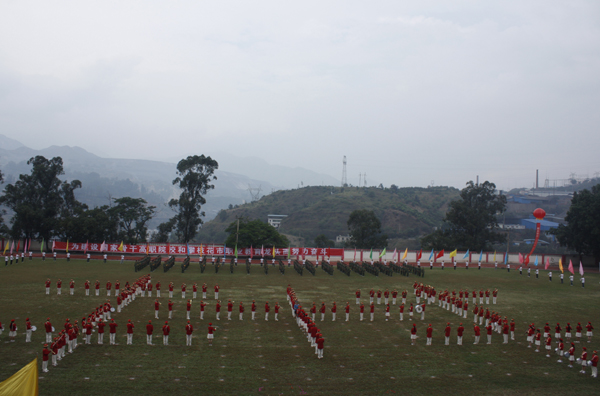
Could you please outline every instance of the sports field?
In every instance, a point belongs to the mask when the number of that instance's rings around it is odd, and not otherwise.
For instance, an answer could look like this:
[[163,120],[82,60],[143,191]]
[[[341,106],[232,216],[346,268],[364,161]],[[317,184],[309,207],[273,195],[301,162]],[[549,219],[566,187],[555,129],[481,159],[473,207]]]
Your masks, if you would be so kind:
[[[231,274],[228,267],[222,267],[217,275],[210,263],[203,275],[196,262],[182,275],[179,264],[165,274],[160,268],[151,275],[153,283],[160,281],[162,285],[160,320],[154,320],[154,297],[138,298],[113,317],[119,325],[116,346],[97,345],[97,333],[92,334],[92,345],[84,345],[80,336],[79,347],[46,373],[40,373],[40,395],[68,394],[89,395],[126,394],[163,395],[168,394],[347,395],[413,394],[492,395],[598,395],[600,383],[590,376],[590,367],[585,375],[578,373],[580,366],[570,369],[553,354],[551,358],[527,348],[525,332],[531,322],[540,328],[548,321],[553,329],[558,321],[561,325],[591,322],[597,328],[592,343],[576,344],[576,356],[580,355],[582,346],[587,346],[589,354],[600,347],[600,278],[599,274],[586,274],[586,287],[582,288],[577,275],[575,286],[561,285],[555,269],[553,282],[549,282],[546,271],[540,271],[540,278],[489,268],[427,270],[424,278],[367,274],[363,277],[353,273],[349,277],[336,271],[332,277],[318,268],[315,277],[306,272],[301,276],[288,266],[283,276],[276,267],[269,267],[268,276],[259,265],[253,265],[250,276],[241,265]],[[40,358],[45,337],[43,324],[48,316],[56,329],[62,328],[66,318],[81,320],[107,299],[104,287],[107,281],[132,282],[147,272],[134,272],[132,263],[73,260],[35,260],[0,268],[0,319],[6,331],[0,336],[0,381],[7,378],[39,354]],[[435,287],[437,291],[468,289],[499,289],[498,302],[488,308],[516,321],[516,340],[503,346],[501,335],[494,333],[491,345],[486,345],[484,331],[479,345],[473,345],[472,314],[463,319],[435,304],[427,307],[424,322],[415,314],[419,337],[415,346],[410,346],[410,322],[406,310],[403,322],[399,322],[398,305],[392,307],[392,320],[385,322],[384,305],[376,305],[375,321],[368,321],[368,291],[372,289],[408,290],[408,302],[415,302],[412,285],[417,280]],[[324,359],[319,360],[293,319],[286,298],[286,288],[290,284],[305,307],[325,301],[327,308],[326,320],[322,323],[317,313],[317,323],[325,339]],[[203,322],[199,318],[199,294],[193,305],[191,322],[195,329],[192,347],[185,347],[185,300],[181,298],[180,286],[184,281],[188,286],[187,298],[191,298],[191,284],[207,282],[209,302]],[[169,346],[163,346],[159,329],[167,318],[168,282],[175,283],[174,309]],[[264,319],[264,302],[283,305],[278,321]],[[220,322],[215,321],[213,285],[219,283],[223,307]],[[100,297],[83,295],[85,279],[93,283],[98,279],[102,285]],[[360,288],[366,307],[365,320],[361,323],[353,295]],[[125,324],[130,318],[136,325],[132,346],[125,343]],[[150,319],[155,326],[154,346],[146,346],[145,325]],[[25,343],[25,320],[27,316],[37,328],[31,343]],[[15,319],[19,328],[16,341],[10,343],[7,330],[10,319]],[[208,322],[218,325],[213,347],[209,347],[206,339]],[[461,321],[466,328],[463,346],[456,346],[456,329]],[[425,346],[425,330],[429,322],[434,326],[433,346]],[[452,327],[451,346],[445,346],[443,331],[448,321]],[[226,321],[226,301],[235,300],[232,321]],[[257,303],[257,320],[250,321],[250,304],[254,298]],[[333,300],[338,304],[337,320],[332,323],[330,310]],[[244,321],[239,321],[237,308],[241,300],[245,306]],[[348,300],[351,306],[350,322],[345,322],[344,308]],[[52,280],[51,294],[46,296],[44,282],[48,277]],[[62,296],[56,295],[56,281],[60,277],[63,282]],[[75,296],[69,296],[69,281],[76,280]],[[469,312],[474,307],[469,297]],[[112,304],[116,305],[113,289]]]

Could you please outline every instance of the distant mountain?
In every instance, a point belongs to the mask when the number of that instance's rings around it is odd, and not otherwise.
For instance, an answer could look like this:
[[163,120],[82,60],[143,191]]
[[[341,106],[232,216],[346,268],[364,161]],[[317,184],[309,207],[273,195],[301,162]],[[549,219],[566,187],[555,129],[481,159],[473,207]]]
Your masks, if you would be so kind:
[[351,212],[357,209],[373,210],[382,221],[382,231],[391,239],[401,239],[418,237],[432,231],[434,227],[439,226],[448,208],[449,202],[459,197],[459,189],[444,187],[420,188],[401,188],[397,189],[321,187],[317,186],[290,190],[277,191],[254,202],[220,212],[216,218],[204,224],[196,238],[205,243],[222,243],[226,238],[225,228],[239,217],[247,217],[251,219],[259,219],[266,222],[269,214],[287,215],[280,225],[280,233],[302,238],[310,245],[318,234],[324,234],[330,239],[335,240],[336,235],[348,235],[347,221]]
[[[173,216],[172,212],[165,204],[172,198],[178,196],[179,190],[171,184],[176,175],[176,164],[172,163],[145,160],[113,159],[99,157],[79,147],[53,146],[40,150],[31,149],[16,141],[0,135],[0,168],[4,174],[6,182],[11,183],[18,179],[19,174],[30,172],[30,166],[25,163],[32,157],[39,155],[49,158],[60,156],[63,160],[65,171],[64,179],[80,179],[84,186],[76,192],[78,199],[92,207],[108,204],[110,196],[117,198],[124,196],[141,197],[161,210],[152,223],[151,227]],[[275,190],[274,185],[267,181],[253,179],[243,175],[225,171],[219,169],[215,173],[218,179],[214,182],[215,188],[207,194],[207,204],[202,208],[206,213],[206,219],[211,220],[220,210],[232,205],[241,204],[251,200],[251,195],[248,189],[249,185],[256,187],[261,186],[263,193]]]

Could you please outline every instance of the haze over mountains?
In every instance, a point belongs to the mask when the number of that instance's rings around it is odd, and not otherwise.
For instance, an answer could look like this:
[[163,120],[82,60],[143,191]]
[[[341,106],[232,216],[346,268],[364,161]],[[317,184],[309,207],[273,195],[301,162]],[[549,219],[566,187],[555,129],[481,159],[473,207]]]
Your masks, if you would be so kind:
[[[39,155],[49,158],[60,156],[63,160],[66,180],[78,179],[82,181],[84,187],[77,191],[77,198],[91,207],[109,204],[109,197],[118,198],[124,196],[141,197],[157,207],[157,215],[150,227],[173,216],[171,210],[166,206],[166,202],[180,193],[171,183],[176,176],[176,163],[182,158],[172,158],[172,162],[126,159],[104,158],[91,153],[80,147],[60,146],[53,146],[40,150],[31,149],[20,142],[0,134],[0,169],[5,177],[5,182],[13,183],[21,173],[29,173],[31,168],[27,163],[30,158]],[[196,153],[209,155],[218,161],[220,169],[216,171],[215,189],[207,194],[207,204],[202,208],[206,213],[206,221],[214,218],[219,211],[230,206],[251,201],[252,197],[248,188],[261,188],[260,197],[276,190],[294,188],[300,185],[339,185],[339,181],[329,175],[321,174],[299,167],[293,168],[268,164],[266,161],[256,158],[242,158],[226,153]]]

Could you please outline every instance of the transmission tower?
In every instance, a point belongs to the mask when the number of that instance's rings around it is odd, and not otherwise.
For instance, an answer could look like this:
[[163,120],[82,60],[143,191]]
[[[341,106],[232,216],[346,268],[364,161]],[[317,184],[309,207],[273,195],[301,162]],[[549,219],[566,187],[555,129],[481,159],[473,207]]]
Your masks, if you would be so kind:
[[347,181],[346,162],[346,156],[344,156],[343,159],[343,170],[342,174],[341,185],[342,187],[346,187],[347,185]]
[[359,173],[359,180],[358,187],[362,186],[361,185],[362,179],[362,173]]
[[368,186],[367,185],[366,173],[364,173],[363,176],[364,187]]
[[251,196],[251,201],[253,202],[258,200],[260,196],[262,186],[260,184],[258,188],[254,188],[249,184],[248,190]]

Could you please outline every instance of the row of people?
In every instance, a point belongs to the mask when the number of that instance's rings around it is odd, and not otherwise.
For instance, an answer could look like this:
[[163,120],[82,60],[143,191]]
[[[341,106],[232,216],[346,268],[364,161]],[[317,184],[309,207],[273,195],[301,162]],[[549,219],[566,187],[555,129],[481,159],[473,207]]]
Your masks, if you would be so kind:
[[322,359],[323,357],[325,339],[323,337],[313,318],[309,317],[302,307],[293,288],[289,284],[286,291],[287,296],[287,300],[290,305],[292,311],[292,315],[296,320],[297,325],[305,334],[310,345],[315,348],[315,353],[318,359]]

